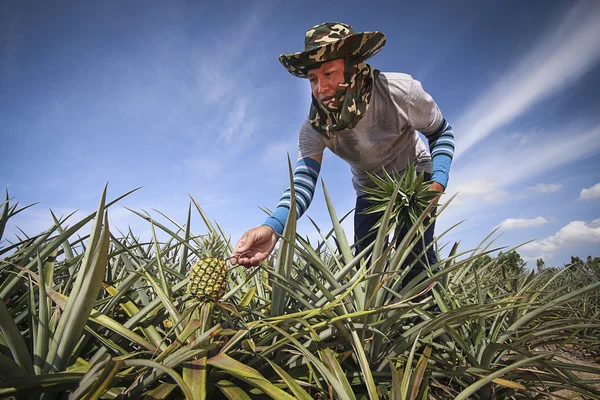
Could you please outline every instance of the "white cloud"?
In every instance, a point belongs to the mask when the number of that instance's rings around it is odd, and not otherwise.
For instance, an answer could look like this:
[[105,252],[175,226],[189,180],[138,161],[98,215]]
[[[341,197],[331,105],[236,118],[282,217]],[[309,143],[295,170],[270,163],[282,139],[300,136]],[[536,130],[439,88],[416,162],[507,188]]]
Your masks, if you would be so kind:
[[551,221],[544,217],[538,217],[533,219],[513,218],[508,218],[501,222],[498,226],[499,227],[505,230],[515,229],[520,228],[528,228],[543,225]]
[[[457,135],[457,150],[447,191],[448,195],[459,193],[441,219],[452,221],[475,218],[482,213],[489,213],[489,204],[500,203],[518,198],[514,193],[509,196],[509,191],[519,190],[518,185],[532,178],[573,162],[580,161],[600,152],[600,130],[597,117],[576,120],[565,126],[555,126],[549,130],[544,126],[536,127],[530,131],[513,132],[511,141],[506,140],[509,132],[500,132],[492,138],[488,138],[488,146],[476,152],[470,151],[466,157],[461,157],[462,152],[527,111],[535,104],[573,83],[600,60],[600,48],[594,45],[591,51],[585,48],[596,42],[600,32],[600,3],[582,2],[573,8],[554,32],[544,35],[547,39],[532,49],[527,57],[519,61],[503,76],[496,80],[492,86],[483,90],[485,94],[454,124]],[[540,192],[555,190],[555,185],[537,185],[530,189]],[[565,134],[569,137],[569,141],[564,140]],[[563,58],[568,53],[569,61]]]
[[[517,204],[516,199],[522,197],[508,191],[520,192],[519,185],[535,176],[540,176],[564,165],[584,159],[600,152],[600,127],[597,119],[593,118],[585,121],[577,121],[567,126],[558,126],[552,131],[541,130],[529,135],[533,138],[528,145],[515,147],[510,143],[498,143],[494,140],[493,150],[487,151],[471,152],[468,157],[457,160],[453,165],[449,185],[443,200],[447,200],[449,196],[458,193],[455,199],[440,219],[442,227],[448,220],[449,224],[465,219],[472,221],[490,212],[490,205],[508,203]],[[585,126],[597,126],[591,130],[581,129]],[[569,137],[570,141],[564,141],[565,134]],[[530,155],[536,153],[536,158]]]
[[539,193],[551,193],[559,191],[562,187],[562,185],[558,184],[546,184],[540,183],[527,189],[532,190]]
[[[494,181],[497,187],[501,189],[507,186],[519,183],[545,172],[575,161],[579,161],[600,151],[600,127],[596,118],[584,121],[577,121],[567,126],[561,126],[552,131],[546,130],[530,134],[534,140],[527,146],[514,147],[511,143],[494,143],[493,150],[476,152],[471,152],[468,159],[460,159],[453,168],[452,175],[457,177],[459,186],[474,180]],[[595,129],[581,129],[585,126],[596,126]],[[455,190],[454,180],[452,180],[450,189]],[[569,138],[568,142],[564,140],[566,134]],[[508,157],[511,162],[506,162]]]
[[600,183],[597,184],[589,188],[585,188],[581,191],[579,199],[582,200],[596,200],[600,199]]
[[547,39],[540,43],[513,69],[497,80],[494,86],[486,92],[455,124],[457,132],[461,132],[461,137],[458,141],[457,156],[504,125],[512,121],[544,98],[573,83],[596,65],[600,57],[600,47],[597,42],[600,35],[600,2],[590,1],[586,2],[578,2],[564,17],[561,24],[554,31],[544,35]]
[[600,218],[588,223],[581,221],[573,221],[562,228],[554,235],[549,237],[526,244],[519,249],[530,258],[539,258],[550,259],[560,250],[576,248],[582,245],[589,244],[600,244]]
[[[248,97],[236,96],[231,107],[231,108],[227,114],[226,121],[218,138],[217,143],[223,140],[228,144],[236,140],[242,139],[245,136],[250,136],[252,132],[249,128],[248,121],[251,119],[248,114],[247,110],[250,99]],[[252,123],[252,129],[256,124]]]
[[267,17],[265,7],[261,5],[252,5],[250,9],[244,11],[242,20],[235,22],[236,30],[232,31],[226,27],[213,35],[215,40],[198,44],[198,48],[192,52],[192,68],[195,72],[195,81],[194,100],[203,103],[207,108],[204,117],[203,130],[205,134],[201,141],[205,146],[207,139],[222,145],[223,151],[230,153],[238,153],[251,144],[249,140],[261,124],[260,116],[265,114],[260,110],[268,96],[263,95],[266,89],[257,86],[257,81],[252,74],[260,69],[261,63],[265,58],[255,47],[251,47],[253,38],[257,37],[264,26],[263,22]]
[[500,189],[496,181],[484,179],[476,179],[463,183],[459,183],[452,186],[452,191],[448,193],[458,193],[452,204],[454,206],[463,205],[472,202],[499,203],[504,201],[508,194],[506,191]]

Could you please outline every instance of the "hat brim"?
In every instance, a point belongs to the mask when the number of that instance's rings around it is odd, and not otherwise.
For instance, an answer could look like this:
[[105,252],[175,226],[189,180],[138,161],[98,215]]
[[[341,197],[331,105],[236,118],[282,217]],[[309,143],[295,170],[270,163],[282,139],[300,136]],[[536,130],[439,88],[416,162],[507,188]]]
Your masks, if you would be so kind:
[[365,60],[373,56],[384,47],[386,40],[385,34],[376,31],[374,32],[360,32],[306,51],[289,54],[284,54],[279,57],[281,64],[292,74],[301,78],[307,78],[309,69],[321,63],[335,59],[342,58],[349,56],[355,56],[360,57]]

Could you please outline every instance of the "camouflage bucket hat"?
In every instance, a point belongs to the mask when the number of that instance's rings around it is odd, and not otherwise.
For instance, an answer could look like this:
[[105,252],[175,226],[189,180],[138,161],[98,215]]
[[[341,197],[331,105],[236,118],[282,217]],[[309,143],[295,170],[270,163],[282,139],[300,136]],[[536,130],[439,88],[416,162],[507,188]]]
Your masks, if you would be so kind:
[[307,78],[309,69],[323,62],[348,56],[358,56],[364,60],[370,58],[382,49],[386,41],[385,35],[379,31],[354,33],[353,28],[347,24],[330,22],[318,25],[308,30],[305,36],[305,51],[289,54],[284,54],[279,57],[280,63],[292,74],[301,78]]

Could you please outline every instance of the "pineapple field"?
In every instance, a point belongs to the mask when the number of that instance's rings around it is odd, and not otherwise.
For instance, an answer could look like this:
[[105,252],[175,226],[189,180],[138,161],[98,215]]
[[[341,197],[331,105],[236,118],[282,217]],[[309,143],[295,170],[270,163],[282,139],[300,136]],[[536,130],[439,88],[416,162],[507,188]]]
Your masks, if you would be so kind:
[[[42,233],[21,232],[16,239],[2,237],[11,217],[27,211],[7,195],[0,208],[0,398],[23,399],[371,399],[600,399],[600,366],[592,360],[600,351],[600,263],[578,263],[559,269],[540,266],[535,271],[509,261],[514,249],[503,249],[503,256],[496,256],[492,232],[476,249],[461,249],[458,243],[438,250],[439,262],[410,282],[402,282],[412,266],[405,263],[413,243],[421,239],[436,194],[424,190],[424,180],[409,168],[404,176],[387,175],[369,195],[382,200],[375,211],[382,213],[375,241],[357,255],[340,224],[347,216],[338,217],[324,185],[323,190],[332,226],[315,228],[322,239],[314,244],[296,232],[295,202],[276,252],[259,266],[248,269],[231,264],[231,239],[192,197],[186,221],[175,221],[163,214],[160,219],[141,211],[130,210],[149,223],[153,238],[142,241],[131,231],[123,233],[110,227],[110,209],[131,192],[109,201],[104,188],[97,211],[78,221],[52,216],[55,223]],[[393,230],[408,224],[410,233],[399,243],[393,243]],[[200,233],[190,232],[192,218],[200,218],[207,229]],[[582,363],[564,354],[590,354],[590,362]],[[438,232],[437,241],[441,245],[447,232]]]

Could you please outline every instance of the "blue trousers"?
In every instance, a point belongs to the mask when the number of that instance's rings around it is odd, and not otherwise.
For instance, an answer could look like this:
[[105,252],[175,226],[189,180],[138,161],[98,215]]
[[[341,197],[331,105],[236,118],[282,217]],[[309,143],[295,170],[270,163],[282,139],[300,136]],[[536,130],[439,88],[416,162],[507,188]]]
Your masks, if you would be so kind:
[[[354,217],[354,231],[356,247],[355,248],[355,254],[359,253],[376,239],[377,230],[371,230],[381,217],[383,213],[367,214],[361,213],[374,204],[366,199],[367,196],[359,196],[356,201],[356,205]],[[432,266],[437,263],[437,256],[433,245],[429,248],[423,256],[423,244],[427,247],[433,242],[435,225],[435,220],[424,233],[424,240],[418,240],[411,250],[411,252],[406,259],[403,268],[409,267],[414,262],[416,257],[419,260],[408,273],[403,281],[407,283],[424,270],[426,265]],[[396,245],[397,247],[408,231],[410,227],[405,227],[395,233],[396,237]],[[430,177],[426,174],[425,179],[429,181]],[[425,224],[429,223],[427,218]]]

